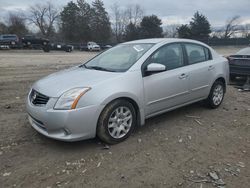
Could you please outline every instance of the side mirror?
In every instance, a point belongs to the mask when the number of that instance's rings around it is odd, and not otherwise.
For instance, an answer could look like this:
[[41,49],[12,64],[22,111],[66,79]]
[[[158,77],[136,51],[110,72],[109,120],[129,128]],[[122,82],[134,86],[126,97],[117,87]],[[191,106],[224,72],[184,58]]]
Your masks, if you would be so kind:
[[151,73],[161,72],[166,71],[166,66],[158,63],[153,63],[149,64],[146,68],[146,72]]

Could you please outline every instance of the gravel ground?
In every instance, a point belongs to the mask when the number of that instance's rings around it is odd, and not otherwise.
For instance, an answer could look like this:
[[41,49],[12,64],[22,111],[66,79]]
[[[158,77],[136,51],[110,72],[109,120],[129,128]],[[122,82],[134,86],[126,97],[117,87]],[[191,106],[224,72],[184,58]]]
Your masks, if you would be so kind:
[[[32,129],[28,122],[25,110],[25,98],[33,82],[42,77],[51,73],[83,62],[95,55],[94,53],[80,52],[67,53],[61,52],[44,53],[40,51],[0,51],[0,187],[95,187],[157,187],[210,188],[225,184],[225,188],[250,188],[250,92],[239,92],[234,86],[229,86],[223,103],[220,108],[213,110],[207,109],[200,103],[181,108],[147,120],[145,126],[137,128],[130,138],[122,143],[108,147],[104,145],[97,139],[71,143],[65,143],[46,138]],[[227,48],[219,47],[218,51],[225,55],[235,52],[237,48]]]

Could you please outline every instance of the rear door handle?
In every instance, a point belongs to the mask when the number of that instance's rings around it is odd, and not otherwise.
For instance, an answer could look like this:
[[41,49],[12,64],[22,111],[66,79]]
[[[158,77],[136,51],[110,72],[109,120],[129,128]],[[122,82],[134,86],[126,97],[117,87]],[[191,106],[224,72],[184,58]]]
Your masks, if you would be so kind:
[[188,77],[188,75],[184,73],[182,73],[179,77],[179,79],[184,79]]
[[214,68],[213,64],[212,66],[211,64],[208,68],[208,70],[213,70]]

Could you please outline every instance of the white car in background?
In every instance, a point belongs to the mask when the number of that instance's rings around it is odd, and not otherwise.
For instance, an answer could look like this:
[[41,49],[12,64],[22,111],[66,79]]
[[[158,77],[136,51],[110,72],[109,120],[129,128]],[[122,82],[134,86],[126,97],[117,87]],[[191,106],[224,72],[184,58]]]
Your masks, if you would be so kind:
[[92,42],[88,42],[87,45],[87,50],[90,51],[100,51],[101,49],[100,45],[96,44],[98,43]]

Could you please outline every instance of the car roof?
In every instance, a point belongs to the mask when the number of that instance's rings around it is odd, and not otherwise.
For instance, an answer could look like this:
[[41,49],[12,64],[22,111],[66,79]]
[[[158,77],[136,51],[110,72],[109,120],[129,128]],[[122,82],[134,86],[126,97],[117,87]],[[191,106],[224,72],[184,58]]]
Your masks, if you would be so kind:
[[161,43],[165,42],[163,43],[179,42],[189,42],[196,43],[200,44],[205,45],[204,43],[194,40],[189,39],[175,38],[152,38],[150,39],[144,39],[136,40],[123,43],[126,44],[132,44],[145,43],[149,43],[156,44]]

